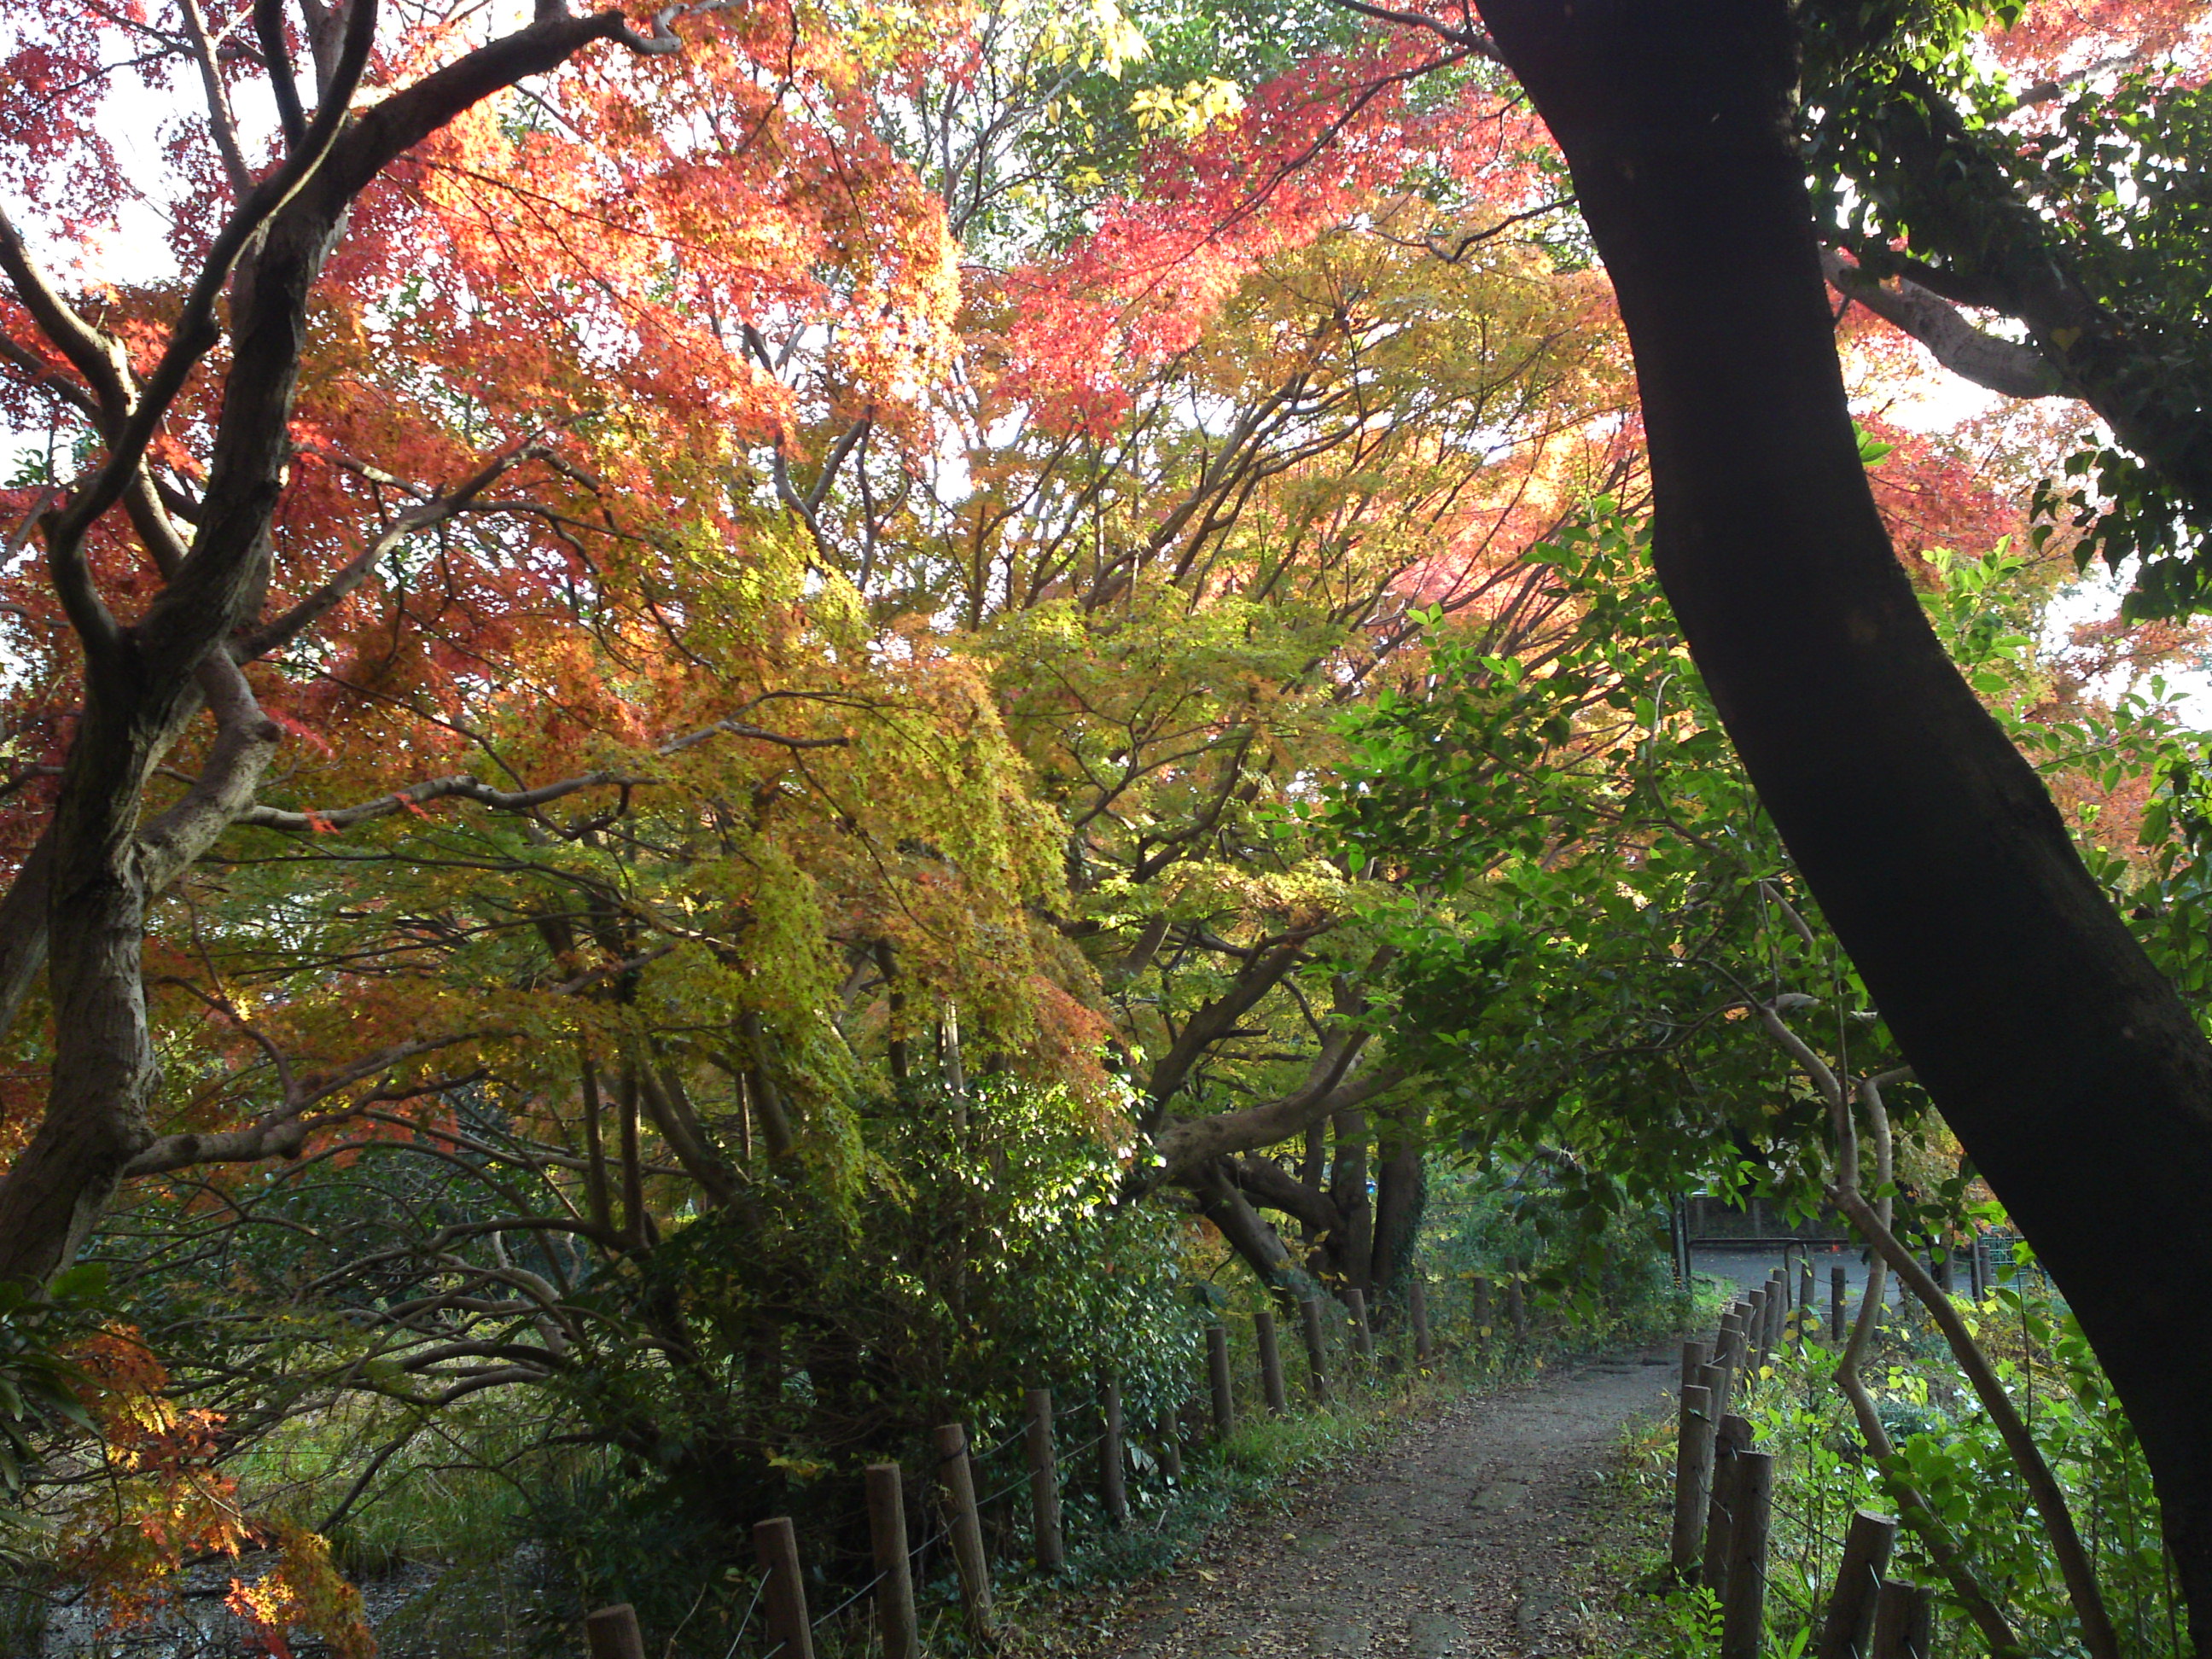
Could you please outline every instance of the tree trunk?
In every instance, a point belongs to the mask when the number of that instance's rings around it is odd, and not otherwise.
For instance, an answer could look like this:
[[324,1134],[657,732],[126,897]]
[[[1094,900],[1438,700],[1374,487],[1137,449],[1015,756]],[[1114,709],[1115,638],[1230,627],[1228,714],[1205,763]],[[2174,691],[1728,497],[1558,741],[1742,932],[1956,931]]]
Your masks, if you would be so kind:
[[1377,1311],[1388,1310],[1390,1298],[1411,1266],[1425,1198],[1425,1163],[1426,1113],[1419,1106],[1409,1106],[1401,1117],[1385,1120],[1382,1160],[1377,1168],[1371,1268]]
[[1274,1228],[1261,1216],[1231,1180],[1226,1160],[1217,1159],[1205,1166],[1190,1185],[1199,1200],[1200,1212],[1221,1231],[1224,1238],[1259,1279],[1287,1309],[1293,1307],[1300,1287],[1297,1267]]
[[2212,1640],[2212,1047],[2090,878],[2045,789],[1946,659],[1888,543],[1860,465],[1835,350],[1802,167],[1787,138],[1796,64],[1784,0],[1724,0],[1692,8],[1646,0],[1484,0],[1483,18],[1565,151],[1586,219],[1615,287],[1635,356],[1650,446],[1657,574],[1761,798],[1918,1076],[2081,1317],[2144,1443],[2200,1646]]
[[1332,1121],[1334,1146],[1329,1196],[1343,1222],[1324,1242],[1332,1269],[1340,1276],[1344,1288],[1372,1289],[1373,1211],[1369,1194],[1369,1128],[1365,1113],[1353,1110],[1337,1113]]

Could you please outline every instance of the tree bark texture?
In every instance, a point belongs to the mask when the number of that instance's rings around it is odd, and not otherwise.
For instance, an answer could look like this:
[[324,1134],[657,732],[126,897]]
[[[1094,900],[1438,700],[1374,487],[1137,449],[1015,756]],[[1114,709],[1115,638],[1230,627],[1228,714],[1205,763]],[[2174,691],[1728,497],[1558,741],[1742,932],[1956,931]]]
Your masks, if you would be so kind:
[[1924,1086],[2069,1297],[2144,1442],[2200,1644],[2212,1632],[2212,1304],[2201,1295],[2212,1261],[2212,1048],[2088,876],[2047,793],[1946,659],[1888,543],[1856,454],[1802,169],[1787,136],[1796,63],[1784,0],[1723,0],[1691,9],[1644,0],[1484,0],[1484,21],[1566,154],[1586,219],[1613,283],[1633,348],[1650,447],[1656,571],[1759,794]]

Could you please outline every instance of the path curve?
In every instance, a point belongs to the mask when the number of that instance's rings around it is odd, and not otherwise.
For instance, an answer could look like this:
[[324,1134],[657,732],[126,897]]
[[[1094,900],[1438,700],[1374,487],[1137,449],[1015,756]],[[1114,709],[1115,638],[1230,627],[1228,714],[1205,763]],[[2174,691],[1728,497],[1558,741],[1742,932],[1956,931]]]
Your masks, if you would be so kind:
[[1629,1420],[1670,1409],[1678,1350],[1668,1348],[1570,1366],[1511,1393],[1464,1399],[1410,1428],[1360,1466],[1304,1493],[1291,1511],[1245,1516],[1224,1525],[1183,1569],[1124,1603],[1093,1659],[1226,1659],[1246,1655],[1302,1659],[1510,1659],[1588,1652],[1585,1617],[1569,1589],[1601,1518],[1604,1462]]

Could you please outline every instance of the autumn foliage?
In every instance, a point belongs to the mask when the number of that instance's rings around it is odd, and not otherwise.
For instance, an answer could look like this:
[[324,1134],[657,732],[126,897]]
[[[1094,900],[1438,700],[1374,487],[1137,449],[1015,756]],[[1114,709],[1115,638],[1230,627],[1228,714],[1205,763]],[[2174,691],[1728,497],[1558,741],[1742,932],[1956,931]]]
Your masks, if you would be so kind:
[[[584,1413],[580,1437],[750,1495],[907,1431],[898,1409],[860,1399],[865,1332],[879,1308],[808,1312],[946,1160],[1078,1125],[1110,1151],[1129,1186],[1176,1188],[1262,1270],[1371,1285],[1403,1268],[1358,1214],[1367,1183],[1304,1181],[1320,1242],[1296,1265],[1248,1194],[1268,1147],[1328,1145],[1412,1203],[1425,1109],[1389,1038],[1389,885],[1313,831],[1312,792],[1342,759],[1344,709],[1385,689],[1415,695],[1428,672],[1425,629],[1548,672],[1589,607],[1527,550],[1643,486],[1634,393],[1603,277],[1567,214],[1557,155],[1506,76],[1435,29],[1316,30],[1243,85],[1177,63],[1138,90],[1146,27],[1114,7],[680,5],[655,17],[508,8],[0,3],[0,419],[19,441],[1,494],[0,634],[9,669],[0,854],[18,872],[0,915],[9,1269],[34,1278],[92,1242],[126,1279],[239,1311],[246,1358],[194,1367],[185,1312],[141,1335],[118,1326],[83,1352],[106,1446],[100,1504],[72,1511],[66,1553],[123,1619],[143,1611],[182,1561],[272,1547],[274,1565],[230,1603],[281,1654],[287,1629],[362,1653],[361,1613],[301,1516],[254,1512],[225,1461],[270,1427],[339,1401],[404,1440],[441,1413],[514,1389],[573,1402],[594,1366],[622,1393],[641,1374],[728,1406],[727,1436],[687,1441],[650,1411]],[[1896,445],[1876,483],[1902,550],[1932,586],[1936,550],[2022,542],[2039,434],[1910,432],[1875,404],[1925,369],[1857,316],[1871,431]],[[783,1346],[812,1342],[810,1375],[841,1428],[801,1447],[785,1436]],[[95,927],[75,928],[70,895],[141,884]],[[276,337],[297,385],[258,412]],[[380,123],[428,110],[411,141],[376,149]],[[241,228],[284,168],[307,185]],[[911,1136],[909,1119],[941,1114],[969,1139]]]

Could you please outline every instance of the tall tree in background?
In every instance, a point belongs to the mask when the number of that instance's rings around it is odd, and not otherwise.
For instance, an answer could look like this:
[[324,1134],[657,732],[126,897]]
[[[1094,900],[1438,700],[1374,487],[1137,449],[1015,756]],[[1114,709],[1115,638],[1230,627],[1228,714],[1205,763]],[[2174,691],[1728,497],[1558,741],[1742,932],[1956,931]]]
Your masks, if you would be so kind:
[[[44,1278],[89,1241],[191,1403],[225,1416],[228,1444],[349,1401],[367,1468],[493,1390],[675,1477],[717,1514],[783,1488],[794,1435],[827,1458],[883,1449],[1014,1352],[1024,1313],[998,1279],[990,1197],[1035,1177],[1087,1216],[1093,1178],[1210,1216],[1276,1285],[1304,1265],[1259,1211],[1294,1217],[1310,1265],[1340,1288],[1389,1280],[1420,1192],[1422,1115],[1389,1054],[1386,957],[1369,902],[1290,810],[1338,757],[1337,715],[1420,646],[1417,600],[1506,654],[1540,659],[1566,620],[1548,576],[1519,555],[1593,491],[1635,488],[1624,361],[1601,283],[1546,246],[1558,212],[1523,111],[1468,53],[1328,34],[1239,93],[1200,73],[1109,91],[1138,61],[1128,19],[1018,2],[844,29],[852,18],[713,10],[573,63],[453,111],[359,179],[290,296],[287,397],[266,410],[250,579],[204,646],[230,702],[182,702],[146,743],[136,796],[81,781],[88,667],[50,565],[8,568],[11,998],[5,1078],[9,1273]],[[8,496],[26,538],[62,526],[109,443],[72,329],[149,376],[229,208],[275,160],[278,18],[237,6],[150,25],[149,72],[179,123],[176,172],[135,172],[101,149],[94,98],[16,161],[22,276],[0,331],[10,422],[39,435]],[[124,504],[87,520],[88,580],[132,640],[167,611],[159,519],[200,524],[227,464],[213,443],[258,302],[251,268]],[[130,907],[101,934],[100,992],[134,1021],[135,1048],[55,1018],[38,954],[112,889],[48,880],[73,790],[112,812]],[[369,130],[501,46],[471,10],[383,25],[363,75],[398,88],[345,129]],[[128,78],[125,23],[29,9],[21,63]],[[1070,1373],[1139,1363],[1136,1269],[1094,1274]],[[174,216],[176,269],[116,273],[72,225],[125,202]]]

